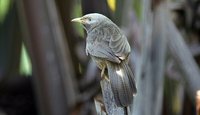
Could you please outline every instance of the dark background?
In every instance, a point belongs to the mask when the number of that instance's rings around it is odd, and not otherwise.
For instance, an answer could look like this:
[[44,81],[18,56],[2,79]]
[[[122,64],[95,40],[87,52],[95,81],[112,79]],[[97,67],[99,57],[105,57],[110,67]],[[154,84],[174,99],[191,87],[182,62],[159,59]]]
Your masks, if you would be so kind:
[[160,0],[0,0],[0,115],[69,115],[95,115],[96,111],[94,99],[102,103],[102,111],[105,111],[101,95],[100,78],[100,71],[85,53],[85,43],[86,33],[80,24],[71,23],[71,19],[90,13],[101,13],[108,17],[119,26],[127,37],[132,48],[130,60],[130,65],[135,73],[138,90],[138,94],[135,97],[131,113],[133,115],[193,115],[198,114],[197,106],[200,102],[197,102],[197,90],[200,90],[200,73],[199,69],[200,59],[200,2],[196,0]]

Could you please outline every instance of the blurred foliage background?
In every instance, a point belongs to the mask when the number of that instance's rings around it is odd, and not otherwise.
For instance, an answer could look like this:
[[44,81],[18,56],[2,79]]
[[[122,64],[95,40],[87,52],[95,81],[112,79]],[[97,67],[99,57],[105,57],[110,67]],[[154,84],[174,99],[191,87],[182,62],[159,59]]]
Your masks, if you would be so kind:
[[93,115],[97,114],[94,101],[95,100],[102,104],[101,111],[106,113],[106,109],[103,101],[100,84],[100,71],[85,53],[85,40],[87,35],[80,24],[75,24],[71,23],[71,19],[95,12],[103,14],[108,17],[119,26],[127,37],[132,48],[130,64],[135,73],[138,91],[133,103],[130,114],[135,115],[200,115],[200,104],[196,93],[200,88],[200,73],[199,69],[200,59],[200,0],[0,0],[0,115],[35,115],[39,114],[46,115]]

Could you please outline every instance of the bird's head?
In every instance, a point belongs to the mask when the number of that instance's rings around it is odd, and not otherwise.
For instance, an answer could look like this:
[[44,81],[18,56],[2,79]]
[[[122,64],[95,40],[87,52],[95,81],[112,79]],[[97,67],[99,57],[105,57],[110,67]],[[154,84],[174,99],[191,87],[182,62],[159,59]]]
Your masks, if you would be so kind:
[[90,31],[89,30],[96,27],[103,22],[110,21],[110,19],[109,19],[105,16],[101,14],[95,13],[90,13],[92,14],[88,14],[81,17],[70,20],[73,22],[78,22],[82,24],[86,30],[86,31]]

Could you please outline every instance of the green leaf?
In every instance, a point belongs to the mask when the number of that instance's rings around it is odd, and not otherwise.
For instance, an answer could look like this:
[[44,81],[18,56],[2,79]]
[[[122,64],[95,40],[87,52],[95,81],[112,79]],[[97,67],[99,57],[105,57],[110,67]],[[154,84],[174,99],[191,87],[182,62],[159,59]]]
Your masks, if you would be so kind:
[[32,66],[29,56],[25,47],[23,43],[22,46],[21,52],[20,67],[20,74],[23,75],[29,76],[32,75]]
[[6,15],[9,9],[10,4],[10,0],[0,0],[0,23],[2,23],[3,22]]

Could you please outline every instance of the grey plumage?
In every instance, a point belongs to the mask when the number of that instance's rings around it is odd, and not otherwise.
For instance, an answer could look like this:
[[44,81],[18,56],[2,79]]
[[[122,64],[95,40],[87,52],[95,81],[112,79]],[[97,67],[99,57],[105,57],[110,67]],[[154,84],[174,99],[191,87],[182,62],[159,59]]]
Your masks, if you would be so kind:
[[71,21],[76,21],[82,23],[87,32],[86,45],[86,52],[87,56],[89,54],[96,63],[99,68],[103,71],[106,67],[107,71],[108,72],[103,75],[108,75],[110,80],[111,86],[113,92],[116,105],[122,107],[127,106],[131,104],[133,100],[133,94],[136,94],[137,91],[134,78],[134,75],[128,65],[128,58],[131,51],[131,49],[126,37],[124,35],[117,26],[111,20],[104,16],[100,14],[95,13],[89,14],[88,14],[80,18],[77,18]]

